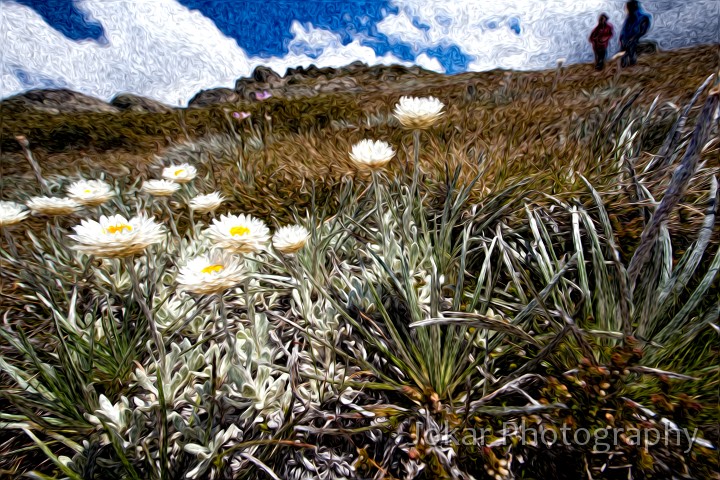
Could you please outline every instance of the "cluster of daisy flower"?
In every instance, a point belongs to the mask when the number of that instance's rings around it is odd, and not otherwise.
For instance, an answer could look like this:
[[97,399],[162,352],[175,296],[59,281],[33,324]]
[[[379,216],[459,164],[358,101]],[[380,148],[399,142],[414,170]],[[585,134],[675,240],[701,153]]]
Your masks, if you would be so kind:
[[[266,249],[271,242],[275,250],[283,254],[294,254],[305,245],[310,235],[307,229],[298,225],[283,227],[277,230],[271,240],[269,229],[262,220],[244,214],[236,215],[223,215],[213,221],[203,234],[215,249],[209,254],[192,259],[180,269],[177,281],[181,288],[197,294],[217,294],[240,283],[244,275],[243,264],[240,255],[255,253]],[[123,258],[141,253],[149,246],[163,241],[167,234],[165,227],[141,213],[135,217],[128,219],[120,215],[101,216],[99,221],[84,220],[74,228],[75,234],[69,236],[77,242],[76,249],[81,252],[103,258]],[[142,190],[154,196],[169,196],[179,188],[179,184],[190,182],[197,174],[195,167],[186,164],[164,168],[162,180],[148,180],[143,185]],[[225,199],[218,192],[195,196],[188,204],[193,211],[203,213],[215,211]],[[10,213],[0,218],[20,218],[28,213],[18,207],[2,205],[2,211]],[[76,187],[73,192],[79,194],[83,192]]]
[[[180,269],[177,281],[182,289],[199,294],[218,294],[240,283],[244,276],[243,265],[241,255],[255,253],[266,249],[271,239],[269,229],[262,220],[244,214],[234,215],[226,214],[214,219],[203,235],[215,249],[211,253],[192,259]],[[142,190],[154,196],[165,197],[171,195],[179,189],[180,184],[189,183],[197,176],[196,168],[188,164],[179,164],[164,168],[161,180],[148,180],[142,185]],[[285,254],[293,254],[303,247],[309,237],[309,232],[304,227],[296,225],[280,228],[272,238],[272,244],[276,251]],[[189,201],[191,211],[199,213],[213,212],[226,200],[221,194],[214,192],[196,196]],[[146,229],[151,230],[151,226],[147,224]],[[118,233],[126,232],[121,229]]]
[[[193,166],[186,163],[172,165],[164,168],[161,175],[163,179],[153,179],[145,181],[141,188],[143,191],[155,197],[167,197],[171,196],[179,190],[182,184],[190,183],[197,175],[197,169]],[[192,211],[203,214],[213,212],[218,209],[225,200],[223,196],[217,192],[213,192],[208,194],[201,194],[194,197],[189,201],[189,206]]]
[[191,182],[197,175],[197,170],[193,165],[186,164],[172,165],[164,168],[162,172],[162,179],[154,179],[146,180],[141,187],[142,191],[156,197],[168,197],[177,192],[180,188],[181,184],[185,184]]
[[38,196],[30,198],[25,205],[14,202],[0,201],[0,227],[14,225],[25,219],[31,212],[37,215],[56,216],[73,214],[83,207],[95,207],[101,205],[109,200],[115,195],[110,185],[100,180],[81,180],[71,184],[67,190],[67,197],[60,197]]
[[[429,128],[437,122],[443,115],[444,104],[435,97],[420,98],[403,96],[396,105],[393,115],[403,127],[417,131]],[[353,146],[350,155],[351,159],[361,171],[371,171],[383,168],[392,160],[396,152],[387,142],[379,140],[375,141],[365,138]]]
[[[263,221],[248,215],[224,215],[215,220],[203,234],[216,249],[206,255],[192,259],[180,269],[177,280],[180,287],[191,292],[201,294],[219,293],[238,284],[243,278],[241,255],[254,253],[267,249],[270,241],[275,250],[283,254],[294,254],[305,245],[310,235],[309,231],[304,227],[297,225],[283,227],[277,230],[271,239],[269,230]],[[77,242],[75,248],[81,252],[103,258],[123,258],[142,253],[148,246],[162,242],[166,235],[166,229],[154,220],[141,214],[128,220],[121,215],[101,216],[99,221],[84,220],[74,228],[75,233],[69,237]]]
[[[264,250],[270,242],[275,250],[283,254],[292,255],[304,246],[310,235],[306,228],[298,225],[281,227],[271,238],[269,229],[263,221],[248,215],[221,215],[205,230],[204,235],[217,250],[207,255],[193,259],[180,269],[178,282],[182,288],[200,294],[218,293],[240,282],[242,275],[242,263],[239,256]],[[77,241],[76,250],[103,258],[121,258],[139,254],[152,244],[160,243],[166,236],[166,228],[147,216],[141,214],[129,220],[120,215],[101,216],[99,221],[83,219],[70,237]],[[21,222],[30,212],[43,215],[66,215],[74,213],[84,206],[100,206],[115,194],[108,184],[98,180],[81,180],[68,187],[68,197],[33,197],[27,203],[27,207],[13,202],[0,201],[0,228]],[[425,98],[401,97],[395,108],[394,115],[402,126],[416,131],[430,127],[443,115],[444,104],[434,97]],[[170,197],[197,176],[197,169],[189,164],[183,163],[163,168],[161,179],[146,180],[142,185],[141,191],[156,197]],[[395,157],[396,151],[385,141],[365,139],[351,147],[350,158],[362,171],[373,171],[384,167]],[[196,196],[190,200],[188,205],[192,212],[203,213],[214,212],[226,198],[216,192]]]
[[[210,253],[190,260],[180,270],[177,279],[180,288],[198,294],[217,294],[240,283],[244,276],[243,262],[241,256],[267,250],[271,243],[276,252],[288,255],[294,254],[304,246],[310,235],[306,228],[298,225],[286,226],[278,229],[272,237],[269,229],[262,220],[244,214],[234,215],[223,215],[215,219],[203,233],[203,237],[210,243],[213,249]],[[162,243],[167,237],[167,229],[160,223],[142,213],[131,218],[116,214],[108,216],[102,215],[98,220],[82,219],[69,237],[77,243],[73,246],[77,251],[100,258],[125,258],[140,254],[152,245]],[[83,206],[98,206],[109,200],[115,194],[109,184],[97,180],[82,180],[72,184],[68,189],[68,198],[35,197],[29,200],[26,206],[14,202],[0,201],[0,227],[14,225],[22,221],[31,213],[49,215],[65,215],[76,212]],[[141,191],[156,197],[169,197],[179,189],[181,185],[191,182],[197,175],[197,169],[187,163],[164,168],[161,179],[144,181]],[[218,191],[190,198],[188,205],[192,212],[203,213],[213,212],[226,200]]]
[[193,259],[181,268],[177,281],[183,289],[200,294],[217,294],[240,283],[244,277],[240,255],[255,253],[266,249],[270,241],[275,250],[283,254],[291,255],[302,249],[311,235],[305,227],[297,225],[283,227],[277,230],[271,239],[269,229],[262,220],[243,214],[238,215],[223,215],[213,221],[204,234],[211,244],[218,249],[209,254]]

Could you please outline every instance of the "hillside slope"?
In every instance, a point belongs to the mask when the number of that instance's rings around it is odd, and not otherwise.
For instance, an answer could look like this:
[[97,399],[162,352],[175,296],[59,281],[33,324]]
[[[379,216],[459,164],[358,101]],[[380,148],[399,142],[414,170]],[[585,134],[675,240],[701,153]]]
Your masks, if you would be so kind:
[[[27,138],[35,155],[48,170],[57,172],[100,165],[104,168],[142,166],[170,145],[210,135],[236,133],[245,136],[266,132],[269,149],[282,148],[281,143],[305,143],[304,137],[352,136],[371,131],[380,134],[395,121],[391,115],[392,106],[401,95],[435,95],[448,105],[447,114],[435,131],[442,135],[465,135],[465,141],[491,145],[511,136],[522,126],[522,152],[537,152],[544,138],[552,137],[562,143],[568,131],[583,122],[595,122],[629,94],[640,92],[632,107],[644,109],[657,98],[663,109],[672,109],[686,101],[703,81],[718,68],[718,44],[642,56],[637,67],[616,72],[614,64],[602,72],[595,72],[590,65],[574,65],[555,70],[532,72],[495,71],[447,76],[416,68],[352,65],[343,69],[290,69],[283,79],[258,69],[251,78],[238,80],[231,103],[220,103],[224,96],[206,92],[212,98],[206,106],[171,110],[130,108],[120,111],[107,103],[108,112],[77,111],[51,114],[33,109],[8,108],[18,100],[0,102],[0,157],[3,175],[30,174],[29,166],[23,157],[15,137],[20,134]],[[271,99],[255,101],[253,93],[266,90],[272,94]],[[239,121],[231,116],[236,110],[251,113],[250,119]],[[457,132],[455,127],[461,125],[464,133]]]

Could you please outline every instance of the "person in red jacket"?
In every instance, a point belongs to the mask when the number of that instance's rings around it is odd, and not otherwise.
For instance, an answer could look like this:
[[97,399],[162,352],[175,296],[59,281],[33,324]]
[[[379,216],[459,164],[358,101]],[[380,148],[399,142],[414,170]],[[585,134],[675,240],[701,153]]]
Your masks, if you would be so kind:
[[604,13],[599,16],[598,25],[593,30],[589,38],[592,45],[595,57],[595,70],[602,70],[604,67],[608,45],[614,33],[613,26],[608,21],[608,16]]

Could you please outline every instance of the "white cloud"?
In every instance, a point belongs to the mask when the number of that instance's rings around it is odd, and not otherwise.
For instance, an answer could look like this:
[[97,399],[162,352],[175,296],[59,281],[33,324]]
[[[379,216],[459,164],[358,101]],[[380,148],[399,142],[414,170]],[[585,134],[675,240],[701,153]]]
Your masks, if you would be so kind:
[[409,45],[416,53],[427,46],[432,45],[434,41],[429,38],[426,32],[415,26],[406,11],[401,11],[397,14],[388,15],[377,24],[377,30],[386,35],[392,40],[399,41]]
[[[316,28],[310,25],[304,26],[295,20],[291,27],[291,32],[294,36],[288,45],[289,53],[283,57],[274,57],[262,60],[258,60],[258,64],[266,65],[282,75],[290,67],[302,66],[306,67],[313,64],[319,67],[336,67],[345,65],[359,60],[370,65],[383,64],[387,65],[396,64],[411,65],[412,63],[404,62],[390,53],[379,57],[371,47],[361,45],[360,40],[357,39],[344,46],[340,35],[328,30]],[[303,52],[310,52],[316,57],[312,58]]]
[[[0,67],[0,98],[27,90],[28,86],[17,79],[16,69],[28,72],[30,87],[42,87],[34,78],[51,78],[71,89],[107,100],[121,92],[130,92],[159,100],[172,105],[184,105],[198,90],[217,87],[232,87],[238,77],[249,75],[256,65],[267,65],[282,75],[288,67],[316,65],[321,66],[342,66],[357,60],[372,64],[406,63],[389,54],[378,57],[372,48],[361,45],[358,39],[344,46],[339,36],[331,31],[293,24],[294,39],[290,42],[291,52],[283,58],[261,59],[247,56],[234,40],[223,35],[212,21],[197,11],[190,10],[173,0],[86,0],[78,6],[103,25],[107,41],[105,45],[90,41],[72,41],[53,29],[33,9],[14,3],[3,3],[0,12],[0,37],[3,47],[3,58]],[[317,58],[305,55],[310,50]]]
[[423,53],[417,56],[414,63],[428,70],[434,71],[440,73],[444,73],[445,71],[437,58],[430,58],[427,54]]
[[[185,103],[198,89],[232,84],[238,76],[247,74],[252,70],[248,58],[233,40],[222,35],[211,21],[197,12],[190,11],[173,0],[133,1],[92,0],[83,2],[80,7],[104,26],[107,45],[89,41],[76,42],[67,38],[52,28],[32,9],[13,3],[3,3],[0,25],[4,41],[3,77],[12,76],[13,67],[17,66],[33,74],[58,79],[70,88],[107,100],[122,90],[143,95],[172,104]],[[1,95],[6,96],[21,90],[17,82],[3,83]]]
[[[377,27],[394,41],[411,44],[416,51],[422,51],[432,47],[456,45],[472,59],[469,69],[475,71],[497,68],[532,69],[553,67],[557,58],[564,57],[571,62],[588,61],[593,56],[587,39],[601,12],[606,12],[616,27],[616,36],[611,46],[616,52],[619,32],[624,18],[624,0],[546,0],[542,2],[527,0],[480,1],[438,0],[392,0],[393,5],[400,9],[398,14],[386,16]],[[653,16],[653,27],[647,38],[657,40],[662,48],[674,48],[701,43],[718,43],[717,19],[720,14],[720,3],[715,0],[695,0],[691,2],[672,0],[649,0],[641,3]],[[510,18],[518,18],[522,35],[516,35],[509,26]],[[413,19],[429,27],[425,30],[413,26]]]

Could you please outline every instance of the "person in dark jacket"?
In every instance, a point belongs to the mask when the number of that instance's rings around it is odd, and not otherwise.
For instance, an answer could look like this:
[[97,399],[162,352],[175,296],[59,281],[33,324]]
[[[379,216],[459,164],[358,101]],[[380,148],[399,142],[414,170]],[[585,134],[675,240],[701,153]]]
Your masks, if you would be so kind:
[[595,70],[601,70],[604,68],[608,45],[614,33],[613,25],[608,22],[608,16],[604,13],[599,16],[598,25],[593,30],[589,38],[595,57]]
[[651,17],[642,8],[637,0],[631,0],[626,3],[627,16],[620,35],[620,44],[621,50],[625,52],[621,62],[623,67],[630,65],[635,65],[637,61],[637,46],[641,38],[646,34],[650,27],[651,21]]

